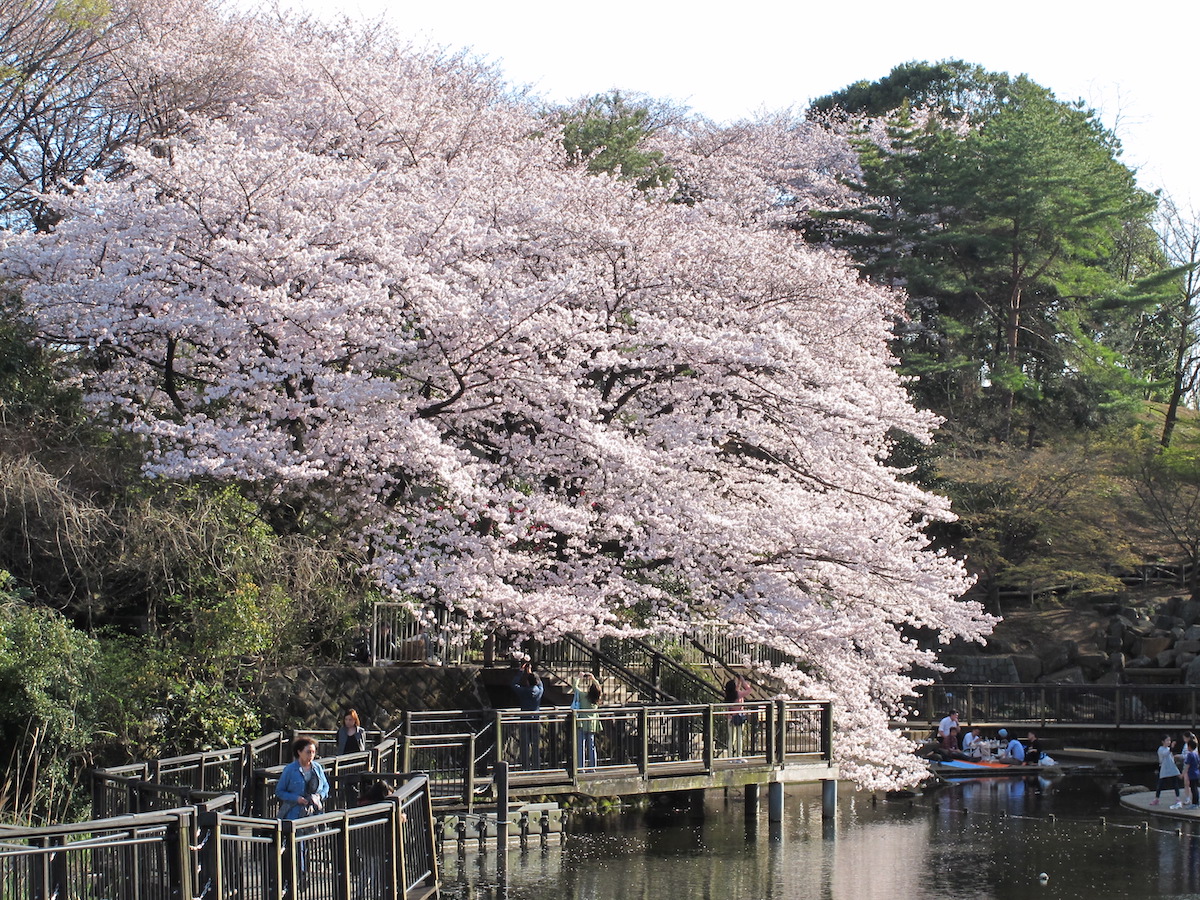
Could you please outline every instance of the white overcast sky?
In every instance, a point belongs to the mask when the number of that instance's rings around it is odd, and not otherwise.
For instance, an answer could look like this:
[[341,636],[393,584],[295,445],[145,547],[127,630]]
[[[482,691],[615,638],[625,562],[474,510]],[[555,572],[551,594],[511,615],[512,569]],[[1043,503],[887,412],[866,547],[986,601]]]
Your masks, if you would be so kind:
[[1148,0],[1134,5],[1020,0],[1003,3],[858,0],[853,2],[735,0],[719,3],[618,0],[527,0],[521,3],[473,0],[292,0],[322,16],[386,17],[399,31],[420,42],[470,50],[497,63],[512,85],[529,85],[549,100],[568,100],[617,88],[674,100],[716,121],[732,121],[765,109],[803,108],[808,101],[861,79],[875,80],[903,61],[961,59],[1012,74],[1025,73],[1066,100],[1085,99],[1122,138],[1125,162],[1136,170],[1144,188],[1164,189],[1182,204],[1200,207],[1200,174],[1197,170],[1198,121],[1195,46],[1200,24],[1200,5],[1193,0]]

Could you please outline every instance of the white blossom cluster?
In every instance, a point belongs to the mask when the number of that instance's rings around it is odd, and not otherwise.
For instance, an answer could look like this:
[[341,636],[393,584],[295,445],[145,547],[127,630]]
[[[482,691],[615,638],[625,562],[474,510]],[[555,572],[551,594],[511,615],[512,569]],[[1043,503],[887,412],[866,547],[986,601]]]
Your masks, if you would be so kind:
[[52,234],[6,236],[0,262],[47,336],[78,349],[92,408],[145,440],[148,473],[166,478],[227,480],[319,506],[356,534],[383,589],[417,603],[444,603],[477,619],[547,639],[569,631],[593,636],[633,629],[678,632],[699,621],[722,622],[803,662],[779,671],[795,694],[834,698],[843,770],[868,787],[911,778],[917,764],[886,722],[902,710],[914,666],[937,663],[911,636],[978,639],[991,625],[977,605],[959,600],[970,583],[959,563],[929,548],[923,527],[951,515],[945,501],[906,482],[885,461],[897,431],[928,440],[936,422],[911,407],[887,349],[889,321],[900,312],[899,298],[861,282],[840,255],[806,246],[771,211],[841,202],[835,170],[854,159],[839,137],[786,120],[764,120],[670,139],[670,162],[702,190],[690,205],[567,165],[558,136],[488,68],[462,56],[415,52],[380,33],[251,22],[233,26],[196,3],[163,3],[158,39],[152,21],[127,53],[131,103],[153,92],[160,110],[176,84],[193,91],[226,52],[243,81],[205,110],[178,114],[146,148],[130,150],[124,172],[58,199],[63,218]]

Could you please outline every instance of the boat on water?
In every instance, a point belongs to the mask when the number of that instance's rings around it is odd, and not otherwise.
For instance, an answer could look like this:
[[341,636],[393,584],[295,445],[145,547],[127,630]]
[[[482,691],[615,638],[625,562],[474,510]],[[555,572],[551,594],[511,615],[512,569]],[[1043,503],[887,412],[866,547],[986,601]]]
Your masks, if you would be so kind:
[[1018,776],[1035,775],[1047,772],[1060,772],[1064,769],[1057,764],[1047,765],[1031,765],[993,761],[953,760],[930,760],[930,768],[934,774],[946,778],[1005,776]]

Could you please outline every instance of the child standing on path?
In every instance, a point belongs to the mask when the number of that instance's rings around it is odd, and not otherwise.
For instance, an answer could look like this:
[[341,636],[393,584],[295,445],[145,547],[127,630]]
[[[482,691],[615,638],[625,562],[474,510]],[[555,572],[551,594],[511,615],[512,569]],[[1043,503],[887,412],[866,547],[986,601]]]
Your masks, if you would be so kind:
[[1151,801],[1151,805],[1159,805],[1161,792],[1169,787],[1174,789],[1176,804],[1180,801],[1179,777],[1180,771],[1176,764],[1173,748],[1173,742],[1170,735],[1164,735],[1157,752],[1159,761],[1159,774],[1157,787],[1154,800]]
[[1187,742],[1187,749],[1184,754],[1184,786],[1190,790],[1191,798],[1191,803],[1187,805],[1179,803],[1173,804],[1171,808],[1189,808],[1194,809],[1200,806],[1200,753],[1198,753],[1198,744],[1195,735],[1188,735]]

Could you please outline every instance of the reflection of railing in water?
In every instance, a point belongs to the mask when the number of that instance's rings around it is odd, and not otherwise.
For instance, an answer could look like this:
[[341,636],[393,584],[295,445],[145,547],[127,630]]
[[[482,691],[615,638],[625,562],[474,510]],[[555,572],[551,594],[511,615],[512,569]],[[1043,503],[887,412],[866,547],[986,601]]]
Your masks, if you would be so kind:
[[1028,684],[937,684],[920,688],[912,721],[938,722],[951,707],[960,711],[960,724],[996,725],[1016,724],[1042,728],[1091,725],[1108,728],[1196,728],[1200,703],[1197,687],[1161,685]]

